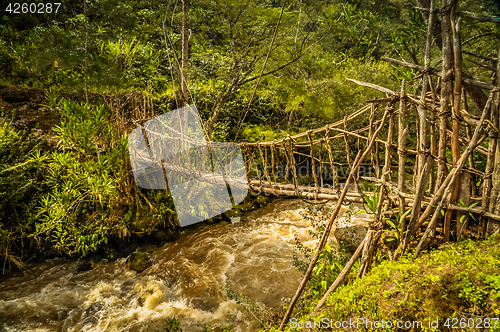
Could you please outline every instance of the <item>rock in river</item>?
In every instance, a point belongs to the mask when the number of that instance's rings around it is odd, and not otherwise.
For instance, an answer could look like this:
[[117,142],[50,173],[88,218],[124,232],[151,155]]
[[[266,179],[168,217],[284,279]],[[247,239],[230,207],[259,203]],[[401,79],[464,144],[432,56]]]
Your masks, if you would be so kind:
[[128,268],[138,272],[142,272],[151,266],[152,266],[153,263],[149,253],[145,252],[138,251],[131,254],[127,259],[126,264]]

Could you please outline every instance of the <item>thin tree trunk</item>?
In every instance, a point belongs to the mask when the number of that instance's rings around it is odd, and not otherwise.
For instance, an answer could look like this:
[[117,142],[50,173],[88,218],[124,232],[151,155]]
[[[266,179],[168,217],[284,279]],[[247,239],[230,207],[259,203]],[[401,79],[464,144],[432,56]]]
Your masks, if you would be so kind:
[[416,186],[416,191],[409,222],[407,227],[407,231],[404,237],[401,237],[401,241],[399,246],[394,254],[394,259],[396,259],[405,252],[407,246],[412,238],[416,232],[417,228],[417,223],[421,209],[421,204],[425,191],[425,187],[427,183],[428,174],[434,170],[434,162],[431,155],[429,155],[426,160]]
[[[477,197],[476,179],[476,175],[472,173],[468,172],[470,173],[471,185],[470,184],[471,190],[471,196],[475,197],[476,195]],[[464,88],[462,91],[462,100],[464,107],[465,112],[469,113],[468,105],[467,100],[467,96]],[[468,123],[466,126],[466,136],[468,141],[470,141],[472,137],[471,136],[471,127]],[[472,153],[469,157],[469,168],[474,169],[475,169],[475,166],[474,157]]]
[[87,105],[89,103],[88,94],[88,85],[87,80],[88,80],[87,76],[88,72],[88,41],[89,31],[88,26],[87,5],[87,0],[84,0],[84,9],[85,29],[85,60],[84,67],[85,65],[84,71],[84,75],[85,95]]
[[189,43],[189,15],[188,17],[189,9],[189,0],[183,0],[182,7],[183,12],[182,31],[181,69],[181,93],[183,100],[183,104],[187,106],[189,97],[188,94],[188,63],[189,55],[188,57]]
[[[467,93],[475,104],[478,109],[480,110],[484,109],[487,100],[486,96],[480,87],[475,86],[468,84],[464,84],[464,88]],[[435,15],[434,26],[432,30],[433,37],[439,49],[443,52],[444,48],[445,41],[442,34],[443,28],[442,26],[444,19],[447,15],[442,12],[442,18],[441,23]],[[428,21],[429,13],[429,0],[417,0],[417,4],[424,18]],[[448,8],[445,8],[449,5],[449,1],[448,4],[443,3],[442,10]],[[468,74],[463,74],[464,78],[471,78]],[[441,27],[441,33],[439,32]],[[437,189],[440,186],[436,186]]]
[[[388,134],[385,146],[385,155],[384,166],[382,171],[381,180],[382,183],[391,182],[392,147],[392,143],[394,130],[394,110],[392,105],[388,105],[386,111],[390,112],[388,128]],[[375,223],[370,225],[370,231],[375,233],[383,228],[384,223],[382,213],[384,203],[388,193],[387,187],[383,185],[380,190],[379,199],[375,213]],[[363,250],[362,261],[359,272],[359,276],[363,277],[369,269],[371,264],[371,254],[376,248],[378,241],[378,237],[374,238],[368,237],[365,244],[366,250]]]
[[[399,158],[398,163],[398,190],[403,193],[407,192],[406,191],[405,177],[406,159],[406,151],[405,147],[406,139],[407,128],[405,123],[406,107],[406,100],[405,79],[402,80],[401,90],[400,105],[398,119],[398,154]],[[400,237],[406,230],[406,222],[407,221],[403,220],[401,226],[401,232]],[[404,197],[400,196],[400,207],[404,210],[405,205],[405,201]]]
[[[462,88],[462,63],[461,58],[460,29],[462,20],[460,16],[455,24],[455,16],[457,1],[454,0],[452,6],[450,15],[451,27],[453,35],[454,68],[455,81],[453,97],[452,120],[452,137],[451,135],[452,163],[454,167],[460,157],[459,132],[459,126],[460,108]],[[445,215],[444,224],[444,230],[443,241],[445,242],[449,241],[451,220],[454,212],[453,210],[447,210]],[[450,201],[451,205],[455,202],[458,197],[460,186],[460,179],[459,176],[452,186]]]
[[[418,169],[417,174],[419,174],[424,170],[425,154],[429,152],[427,151],[428,147],[426,138],[427,132],[427,122],[425,111],[422,106],[418,105],[417,107],[418,119],[418,134],[419,139],[418,152]],[[432,43],[432,31],[433,27],[434,15],[430,15],[429,17],[425,51],[424,62],[425,69],[424,74],[422,80],[422,88],[420,100],[424,104],[427,93],[427,89],[429,80],[428,79],[430,67],[431,47]],[[435,6],[435,0],[431,0],[430,7],[431,13]]]
[[[500,212],[499,202],[500,186],[500,144],[498,134],[491,131],[489,133],[489,150],[485,172],[485,182],[483,188],[482,207],[482,211],[488,211],[492,213],[496,213]],[[500,123],[499,118],[499,105],[500,93],[497,93],[491,115],[491,121],[496,128],[499,128]],[[500,48],[499,48],[497,60],[497,67],[495,81],[496,86],[500,88]],[[487,223],[488,221],[483,215],[480,220],[480,229],[481,235],[486,236],[487,234]]]
[[330,293],[334,291],[340,285],[347,275],[354,264],[361,254],[367,240],[367,237],[372,235],[369,230],[364,238],[353,255],[344,267],[340,274],[339,274],[334,282],[327,291],[322,298],[318,304],[313,311],[316,311],[322,307],[326,301]]
[[[440,130],[439,153],[438,157],[439,159],[438,169],[437,188],[441,187],[445,175],[446,161],[446,119],[450,110],[450,96],[452,92],[451,78],[452,72],[451,68],[452,64],[452,50],[449,33],[450,23],[450,0],[442,0],[442,7],[441,15],[442,19],[441,23],[442,33],[442,50],[443,62],[442,77],[441,100]],[[450,225],[445,222],[444,229],[445,238],[449,237]]]

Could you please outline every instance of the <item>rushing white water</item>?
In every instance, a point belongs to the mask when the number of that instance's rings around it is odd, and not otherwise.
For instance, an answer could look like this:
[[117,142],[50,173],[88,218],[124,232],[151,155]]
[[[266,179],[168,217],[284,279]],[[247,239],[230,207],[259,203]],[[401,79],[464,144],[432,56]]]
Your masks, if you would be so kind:
[[245,310],[226,296],[226,286],[230,285],[235,292],[244,294],[265,307],[278,307],[282,297],[291,297],[299,284],[302,275],[292,264],[294,232],[311,248],[314,244],[308,233],[311,226],[300,214],[306,203],[296,199],[278,200],[259,210],[248,213],[236,224],[225,224],[202,225],[183,231],[179,239],[153,251],[155,263],[150,268],[139,274],[127,268],[124,259],[113,262],[101,261],[93,263],[93,270],[77,272],[79,263],[56,259],[38,265],[27,271],[0,279],[0,331],[148,331],[161,330],[166,318],[175,316],[180,320],[183,331],[202,331],[204,324],[229,324],[237,331],[255,331],[255,322],[250,320]]

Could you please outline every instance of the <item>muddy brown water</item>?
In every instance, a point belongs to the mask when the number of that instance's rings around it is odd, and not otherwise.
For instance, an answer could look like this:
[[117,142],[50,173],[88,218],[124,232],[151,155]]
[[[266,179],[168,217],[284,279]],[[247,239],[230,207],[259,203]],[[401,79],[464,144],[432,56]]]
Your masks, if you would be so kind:
[[179,239],[153,251],[155,263],[141,274],[128,269],[124,259],[113,262],[101,261],[94,263],[93,270],[78,273],[79,262],[54,259],[38,264],[27,271],[7,277],[0,277],[0,331],[148,331],[161,330],[166,318],[175,316],[180,320],[183,331],[202,331],[204,324],[229,324],[237,331],[256,331],[256,326],[242,307],[226,296],[226,288],[229,284],[235,292],[244,294],[266,308],[279,306],[282,298],[292,297],[303,275],[292,264],[295,231],[306,245],[313,248],[315,241],[308,235],[312,225],[301,215],[306,203],[297,199],[277,199],[262,209],[244,214],[239,223],[203,225],[183,231]]

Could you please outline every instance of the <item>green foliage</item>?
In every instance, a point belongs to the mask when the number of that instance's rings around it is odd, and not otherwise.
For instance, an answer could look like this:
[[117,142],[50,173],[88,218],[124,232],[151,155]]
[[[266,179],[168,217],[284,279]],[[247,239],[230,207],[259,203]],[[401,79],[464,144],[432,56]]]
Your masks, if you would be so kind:
[[[53,129],[58,133],[58,151],[53,151],[43,156],[34,156],[31,160],[44,163],[46,170],[45,184],[51,190],[41,197],[35,230],[31,235],[40,242],[49,244],[57,252],[84,256],[96,251],[108,242],[109,238],[114,235],[120,238],[128,236],[131,231],[149,233],[174,215],[172,200],[163,192],[153,191],[145,194],[140,192],[132,183],[127,164],[128,160],[127,139],[118,136],[110,123],[109,110],[102,105],[92,106],[85,104],[80,104],[70,100],[64,100],[58,109],[61,116],[61,124]],[[173,225],[169,220],[169,227]]]
[[[258,323],[259,328],[269,329],[273,325],[278,323],[284,312],[283,307],[278,311],[271,309],[273,308],[267,309],[263,308],[254,301],[248,297],[242,294],[238,294],[232,290],[229,284],[226,288],[226,292],[227,296],[245,309]],[[229,332],[231,331],[228,326],[228,331]],[[223,327],[224,332],[226,331]]]
[[16,130],[3,120],[0,123],[0,256],[5,263],[23,266],[19,258],[25,258],[26,251],[33,244],[24,241],[26,234],[32,231],[34,220],[34,210],[38,199],[46,192],[46,187],[43,183],[44,166],[39,160],[28,156],[40,156],[39,150],[43,145],[42,141],[21,131]]
[[155,330],[155,332],[182,332],[182,330],[180,326],[180,322],[176,317],[172,317],[170,318],[166,318],[166,324],[164,328],[160,331],[159,330]]
[[403,221],[408,215],[411,211],[411,208],[404,212],[402,211],[403,207],[401,207],[400,212],[396,212],[395,214],[395,218],[394,219],[388,218],[386,218],[386,222],[391,228],[391,230],[382,230],[391,236],[385,239],[389,242],[392,241],[396,241],[397,246],[401,240],[400,238],[402,229],[401,230],[401,225]]
[[54,129],[58,134],[60,151],[54,151],[46,155],[47,175],[45,182],[52,190],[41,198],[34,237],[39,238],[43,235],[50,238],[55,250],[69,254],[77,253],[83,256],[96,251],[100,245],[107,243],[109,235],[114,225],[108,219],[118,218],[113,212],[112,206],[119,200],[118,184],[125,172],[126,140],[117,138],[107,118],[108,112],[103,106],[92,107],[65,99],[60,107],[61,125]]
[[[497,269],[500,264],[500,237],[495,236],[480,242],[466,240],[443,249],[426,253],[414,261],[412,255],[405,256],[396,261],[384,261],[377,265],[364,277],[342,286],[335,292],[330,295],[324,308],[314,315],[315,319],[327,318],[340,321],[351,318],[363,317],[370,320],[411,321],[419,320],[424,321],[439,319],[441,327],[447,318],[454,317],[480,318],[497,317],[500,313],[500,282]],[[313,305],[296,317],[301,320],[310,320],[310,310],[315,307]],[[356,274],[355,269],[351,274]]]
[[203,332],[217,331],[222,332],[231,332],[233,331],[231,327],[232,326],[226,325],[215,326],[211,325],[205,325],[203,328]]
[[[463,215],[458,222],[463,223],[467,215],[469,215],[473,220],[477,220],[471,212],[467,212],[469,213]],[[458,204],[459,206],[471,208],[475,207],[478,203],[478,202],[472,204],[468,206],[461,200],[460,201]]]
[[361,194],[369,210],[370,211],[365,211],[368,213],[375,214],[376,212],[377,207],[380,200],[380,190],[376,189],[371,196],[363,192],[361,192]]

